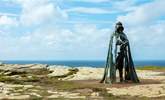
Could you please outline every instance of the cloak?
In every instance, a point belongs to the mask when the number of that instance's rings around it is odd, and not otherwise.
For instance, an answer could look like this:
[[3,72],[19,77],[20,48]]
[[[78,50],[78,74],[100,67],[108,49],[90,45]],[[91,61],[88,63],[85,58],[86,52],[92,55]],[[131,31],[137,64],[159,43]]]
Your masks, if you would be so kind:
[[[117,41],[114,42],[115,39],[116,41],[119,36],[121,44],[124,49],[122,49],[124,53],[124,57],[123,66],[125,73],[124,72],[124,77],[125,81],[131,81],[135,83],[139,83],[140,82],[137,76],[134,65],[133,60],[131,54],[130,45],[128,40],[125,34],[124,33],[120,34],[116,32],[115,32],[111,35],[110,39],[108,53],[107,57],[106,64],[103,77],[101,81],[99,82],[104,83],[115,83],[116,81],[116,63],[115,61],[117,53],[117,45],[116,47]],[[115,47],[114,45],[115,43]],[[114,53],[113,51],[114,49]]]

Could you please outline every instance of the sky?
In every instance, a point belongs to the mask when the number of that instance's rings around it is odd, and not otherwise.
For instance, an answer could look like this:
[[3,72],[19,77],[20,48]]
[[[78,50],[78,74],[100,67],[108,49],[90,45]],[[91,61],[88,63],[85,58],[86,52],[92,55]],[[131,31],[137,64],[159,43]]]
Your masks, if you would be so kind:
[[105,60],[107,55],[108,47],[110,36],[114,30],[115,22],[121,21],[125,28],[124,32],[126,33],[130,42],[132,55],[134,60],[165,60],[165,0],[0,0],[0,60]]

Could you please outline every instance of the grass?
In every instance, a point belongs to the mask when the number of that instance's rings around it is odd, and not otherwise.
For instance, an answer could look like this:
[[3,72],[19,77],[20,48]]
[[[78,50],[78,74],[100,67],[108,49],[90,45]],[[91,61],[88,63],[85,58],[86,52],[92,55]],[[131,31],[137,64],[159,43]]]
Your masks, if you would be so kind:
[[37,77],[33,76],[35,77],[29,78],[25,77],[23,78],[19,78],[19,79],[6,76],[2,76],[1,74],[0,78],[0,82],[8,83],[13,84],[23,84],[27,82],[36,82],[40,81]]
[[[12,71],[8,74],[3,74],[6,73],[6,72],[1,71],[4,73],[0,74],[0,82],[8,83],[13,84],[24,84],[28,82],[38,82],[43,78],[41,77],[37,77],[41,75],[41,76],[45,76],[51,72],[45,69],[41,69],[37,70],[32,70],[29,72],[30,71],[26,72],[22,72]],[[20,76],[20,78],[11,77],[15,75],[16,75]],[[29,77],[30,76],[32,77]]]
[[146,66],[142,67],[138,67],[135,69],[142,70],[160,70],[165,71],[165,67],[155,66]]

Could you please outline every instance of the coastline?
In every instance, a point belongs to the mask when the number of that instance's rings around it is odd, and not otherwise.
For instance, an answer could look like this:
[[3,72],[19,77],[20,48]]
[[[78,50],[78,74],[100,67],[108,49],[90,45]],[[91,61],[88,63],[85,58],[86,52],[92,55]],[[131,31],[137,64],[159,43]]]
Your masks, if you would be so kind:
[[[6,64],[41,64],[54,65],[69,66],[75,67],[80,66],[98,67],[104,68],[106,61],[104,60],[4,60],[0,61]],[[135,59],[134,63],[135,67],[151,66],[156,66],[165,67],[165,60],[138,60],[136,61]]]
[[[148,67],[141,69],[137,69],[137,73],[139,78],[141,82],[137,84],[133,83],[119,83],[119,82],[115,84],[103,84],[99,83],[99,82],[102,77],[104,70],[104,68],[85,67],[72,67],[56,65],[51,65],[51,66],[44,64],[22,64],[24,65],[18,64],[1,64],[0,67],[0,87],[3,89],[0,89],[0,99],[14,99],[12,98],[21,99],[43,99],[64,98],[64,99],[68,98],[70,99],[77,98],[85,100],[86,98],[100,100],[106,100],[106,98],[115,98],[115,99],[119,97],[122,99],[128,99],[128,100],[135,97],[140,99],[147,98],[154,99],[154,98],[162,100],[165,96],[165,68],[159,69],[160,68],[154,69],[154,67]],[[118,77],[118,72],[117,75]]]

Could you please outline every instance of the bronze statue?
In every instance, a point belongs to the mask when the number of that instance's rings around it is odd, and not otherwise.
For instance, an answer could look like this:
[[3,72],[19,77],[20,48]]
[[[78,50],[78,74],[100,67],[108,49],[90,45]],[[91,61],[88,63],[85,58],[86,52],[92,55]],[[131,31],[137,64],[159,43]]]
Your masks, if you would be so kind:
[[[106,65],[103,78],[102,77],[101,83],[115,83],[116,81],[116,71],[118,68],[119,72],[120,82],[127,81],[131,81],[136,83],[140,82],[138,78],[135,70],[134,65],[131,54],[129,42],[127,38],[127,37],[123,31],[124,31],[124,28],[121,22],[120,22],[116,23],[116,24],[114,33],[111,36],[109,45],[108,54],[107,58]],[[123,67],[125,72],[124,75],[124,79],[123,76]]]

